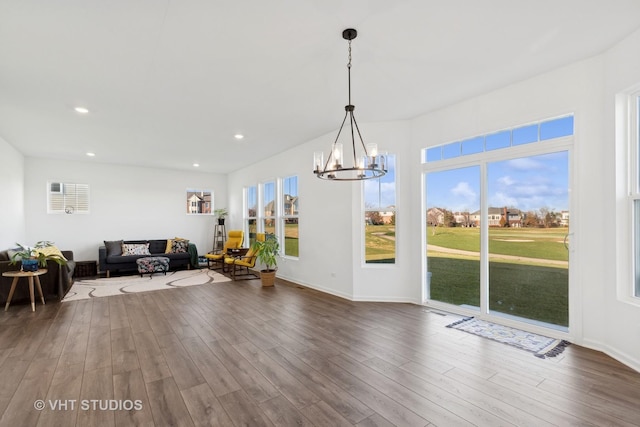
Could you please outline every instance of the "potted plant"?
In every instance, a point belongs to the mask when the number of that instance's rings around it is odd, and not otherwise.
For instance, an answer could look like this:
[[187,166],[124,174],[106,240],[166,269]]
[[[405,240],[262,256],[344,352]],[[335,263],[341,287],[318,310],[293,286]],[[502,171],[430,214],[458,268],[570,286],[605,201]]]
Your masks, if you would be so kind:
[[225,221],[225,218],[228,214],[228,212],[226,208],[222,208],[218,209],[215,209],[214,212],[218,219],[218,224],[220,225],[224,225]]
[[275,281],[275,276],[277,268],[277,256],[279,256],[279,243],[275,234],[266,234],[265,241],[255,241],[253,245],[253,249],[255,252],[258,260],[267,268],[260,271],[260,275],[263,287],[273,286]]
[[11,259],[11,264],[15,264],[19,261],[21,261],[21,271],[37,271],[39,266],[46,267],[47,263],[47,260],[52,260],[61,265],[65,265],[67,261],[57,248],[55,248],[54,243],[49,241],[39,241],[32,247],[27,246],[17,243],[20,250],[14,253]]

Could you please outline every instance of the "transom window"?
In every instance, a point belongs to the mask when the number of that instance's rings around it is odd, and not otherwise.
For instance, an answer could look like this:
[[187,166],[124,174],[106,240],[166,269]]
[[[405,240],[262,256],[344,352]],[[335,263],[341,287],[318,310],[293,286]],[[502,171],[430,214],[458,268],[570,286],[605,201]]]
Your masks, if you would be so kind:
[[428,163],[505,148],[563,137],[573,135],[574,119],[572,115],[526,125],[489,134],[473,137],[465,140],[453,142],[425,149],[424,152],[423,163]]

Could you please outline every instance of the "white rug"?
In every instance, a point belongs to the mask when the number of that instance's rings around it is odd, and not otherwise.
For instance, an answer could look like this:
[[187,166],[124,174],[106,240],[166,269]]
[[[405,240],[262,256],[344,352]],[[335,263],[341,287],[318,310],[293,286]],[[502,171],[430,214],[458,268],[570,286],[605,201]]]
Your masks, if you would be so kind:
[[156,273],[150,277],[147,273],[142,277],[136,275],[108,278],[102,278],[91,280],[76,280],[62,301],[65,302],[86,299],[94,297],[102,297],[130,293],[145,292],[164,289],[175,288],[216,283],[227,282],[232,280],[225,276],[208,269],[199,269],[194,270],[182,270],[170,272],[165,275],[161,273]]

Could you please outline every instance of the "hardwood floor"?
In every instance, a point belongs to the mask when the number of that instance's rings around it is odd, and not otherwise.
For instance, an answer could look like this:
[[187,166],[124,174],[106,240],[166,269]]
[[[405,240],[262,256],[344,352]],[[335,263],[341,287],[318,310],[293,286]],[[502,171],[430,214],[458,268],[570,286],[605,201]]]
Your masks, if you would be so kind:
[[[457,319],[410,304],[353,302],[281,282],[273,288],[261,288],[258,281],[240,281],[62,303],[49,302],[32,313],[29,305],[14,305],[0,315],[0,426],[306,426],[570,426],[640,426],[640,374],[598,352],[571,345],[558,358],[539,359],[524,351],[444,327]],[[35,410],[37,399],[44,400],[45,409]]]

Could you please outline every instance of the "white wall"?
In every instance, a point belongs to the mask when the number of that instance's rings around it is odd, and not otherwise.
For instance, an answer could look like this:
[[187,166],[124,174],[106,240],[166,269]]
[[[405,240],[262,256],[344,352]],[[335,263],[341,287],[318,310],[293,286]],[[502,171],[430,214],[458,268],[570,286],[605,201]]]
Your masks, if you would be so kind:
[[360,197],[357,184],[320,181],[312,172],[313,151],[328,149],[334,133],[319,138],[241,170],[230,174],[228,178],[229,188],[230,211],[232,215],[231,225],[235,228],[241,228],[242,200],[243,188],[276,178],[297,175],[300,201],[299,208],[300,215],[299,234],[299,259],[281,258],[278,263],[278,275],[283,278],[333,294],[349,298],[353,298],[353,273],[351,263],[353,248],[351,220],[354,214],[351,202],[354,197]]
[[[28,241],[51,240],[62,249],[73,250],[75,260],[97,260],[99,247],[104,240],[135,239],[164,239],[178,236],[186,238],[196,244],[200,255],[212,250],[214,217],[209,215],[186,215],[186,188],[213,190],[215,207],[225,207],[227,198],[227,183],[225,175],[102,164],[91,161],[77,162],[27,157],[25,161],[25,205]],[[46,197],[46,181],[55,181],[90,184],[90,215],[47,214]]]
[[603,349],[613,356],[640,370],[640,299],[630,297],[633,286],[631,255],[631,231],[629,225],[632,221],[629,208],[627,178],[627,163],[629,155],[627,150],[625,129],[621,129],[623,122],[616,123],[616,112],[622,113],[621,104],[616,102],[616,96],[620,100],[621,96],[632,87],[636,90],[640,90],[640,57],[637,53],[640,49],[640,31],[637,31],[606,53],[605,120],[605,132],[603,140],[602,161],[607,165],[606,174],[602,174],[603,184],[609,189],[602,205],[616,209],[617,213],[615,221],[607,222],[607,231],[602,263],[606,280],[602,286],[606,288],[601,304],[605,309],[604,319],[606,330],[604,336],[589,337],[589,345]]
[[24,158],[16,149],[1,138],[0,139],[0,157],[1,161],[0,174],[0,250],[16,247],[16,242],[23,244],[29,244],[25,240],[25,234],[26,228],[24,214]]

